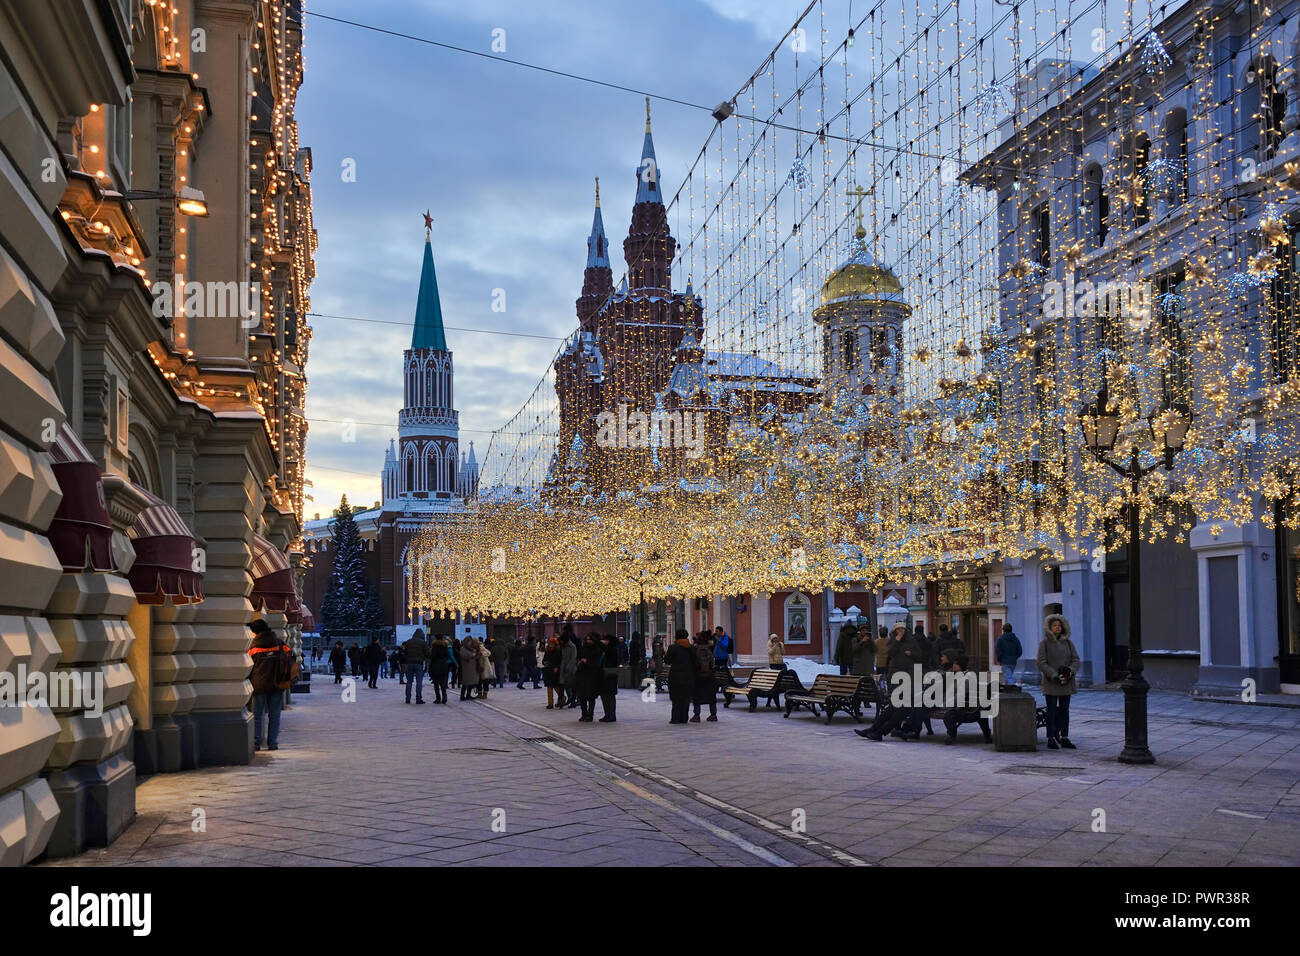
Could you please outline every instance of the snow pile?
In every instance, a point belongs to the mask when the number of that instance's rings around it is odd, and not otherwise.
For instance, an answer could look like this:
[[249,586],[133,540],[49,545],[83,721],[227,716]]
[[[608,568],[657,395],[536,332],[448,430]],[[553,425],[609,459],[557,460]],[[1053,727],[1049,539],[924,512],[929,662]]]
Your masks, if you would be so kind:
[[800,659],[787,657],[785,661],[786,667],[796,672],[800,680],[805,686],[810,686],[818,674],[828,674],[839,675],[838,665],[822,663],[811,659]]

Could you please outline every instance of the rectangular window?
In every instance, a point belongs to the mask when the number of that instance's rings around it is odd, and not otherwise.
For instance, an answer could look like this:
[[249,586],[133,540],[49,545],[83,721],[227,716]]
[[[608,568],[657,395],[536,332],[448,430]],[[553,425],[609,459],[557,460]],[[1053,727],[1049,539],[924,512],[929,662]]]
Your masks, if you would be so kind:
[[1051,242],[1050,213],[1048,205],[1045,204],[1037,210],[1035,215],[1036,233],[1036,252],[1035,257],[1037,262],[1044,267],[1051,267]]
[[1190,366],[1183,326],[1187,310],[1185,272],[1181,267],[1159,276],[1154,281],[1155,301],[1153,305],[1161,344],[1172,353],[1160,366],[1160,397],[1163,402],[1186,401],[1190,398]]
[[1300,240],[1300,226],[1289,231],[1291,241],[1287,252],[1280,256],[1278,275],[1271,283],[1268,300],[1269,320],[1269,348],[1273,357],[1272,380],[1277,383],[1290,382],[1300,370],[1300,354],[1297,343],[1300,332],[1300,291],[1298,287],[1297,252],[1296,242]]

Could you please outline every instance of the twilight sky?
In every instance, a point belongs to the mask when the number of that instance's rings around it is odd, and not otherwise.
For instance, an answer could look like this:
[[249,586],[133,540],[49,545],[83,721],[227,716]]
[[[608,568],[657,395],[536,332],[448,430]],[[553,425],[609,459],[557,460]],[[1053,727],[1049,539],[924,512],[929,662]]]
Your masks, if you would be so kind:
[[[630,216],[645,119],[641,97],[307,16],[304,27],[306,72],[298,103],[301,143],[313,149],[313,210],[319,237],[312,311],[380,322],[313,317],[307,407],[310,429],[307,473],[314,486],[305,513],[328,515],[343,493],[364,506],[379,498],[378,472],[401,405],[401,353],[409,344],[418,286],[425,207],[435,217],[433,248],[449,345],[454,354],[462,448],[473,440],[481,459],[489,434],[524,404],[575,319],[573,304],[580,289],[592,214],[593,176],[601,176],[604,221],[611,240],[615,278],[622,274],[621,246]],[[493,29],[505,30],[505,56],[694,102],[714,104],[731,96],[804,8],[803,0],[670,0],[643,6],[579,0],[542,4],[489,0],[310,0],[308,10],[491,53]],[[656,149],[669,196],[714,123],[707,113],[661,102],[653,107]],[[555,337],[539,339],[461,331],[456,328],[503,330]],[[506,312],[492,312],[493,289],[505,289]],[[356,182],[343,182],[344,161],[355,160]]]
[[[624,269],[621,253],[633,202],[644,127],[643,97],[308,15],[305,19],[305,79],[297,105],[301,144],[313,148],[314,217],[320,240],[312,302],[314,335],[308,369],[308,478],[315,484],[305,513],[328,515],[345,491],[354,504],[368,506],[379,497],[379,469],[402,402],[401,351],[409,345],[423,250],[423,210],[434,216],[433,249],[449,346],[454,354],[462,450],[473,440],[481,462],[490,437],[529,399],[565,335],[573,331],[592,215],[593,177],[601,177],[602,206],[616,284]],[[807,0],[665,0],[652,4],[559,0],[543,4],[495,0],[309,0],[308,10],[708,106],[732,98],[804,9]],[[900,16],[886,0],[824,0],[824,20],[810,13],[804,70],[816,62],[821,25],[832,46],[874,6],[879,12],[881,60],[870,59],[870,43],[859,43],[848,60],[857,92],[886,64],[898,53],[908,60],[901,73],[935,78],[960,48],[980,51],[965,61],[967,105],[985,82],[1011,80],[1016,56],[993,20],[1010,14],[993,0],[958,0],[960,30],[950,30],[951,4],[914,0]],[[1098,63],[1133,47],[1160,14],[1180,7],[1185,0],[1135,5],[1102,19],[1092,0],[1031,0],[1021,12],[1024,61],[1061,57]],[[673,196],[714,124],[709,112],[658,100],[653,107],[655,144],[665,197]],[[898,235],[926,236],[947,212],[891,197],[887,212],[903,212]],[[910,136],[933,121],[928,107],[907,110]],[[916,159],[907,167],[912,180],[937,177],[932,161]],[[887,88],[866,106],[888,116],[895,91]],[[961,138],[997,136],[996,123],[977,123]],[[775,72],[784,94],[790,91],[787,50]],[[973,48],[957,42],[972,33],[989,41]],[[505,312],[492,310],[496,289],[504,294]],[[917,22],[926,24],[926,44],[916,44]],[[938,114],[953,91],[938,89]],[[493,51],[494,32],[505,40],[505,51]]]

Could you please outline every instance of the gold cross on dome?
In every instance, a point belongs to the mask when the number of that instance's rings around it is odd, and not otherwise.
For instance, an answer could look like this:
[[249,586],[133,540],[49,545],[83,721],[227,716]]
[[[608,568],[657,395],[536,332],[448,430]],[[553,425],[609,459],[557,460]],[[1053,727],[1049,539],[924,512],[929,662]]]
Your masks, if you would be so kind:
[[859,230],[864,230],[863,223],[862,200],[867,196],[874,195],[874,188],[863,189],[859,184],[855,189],[846,190],[846,194],[850,197],[856,197],[857,201],[856,206],[857,226]]

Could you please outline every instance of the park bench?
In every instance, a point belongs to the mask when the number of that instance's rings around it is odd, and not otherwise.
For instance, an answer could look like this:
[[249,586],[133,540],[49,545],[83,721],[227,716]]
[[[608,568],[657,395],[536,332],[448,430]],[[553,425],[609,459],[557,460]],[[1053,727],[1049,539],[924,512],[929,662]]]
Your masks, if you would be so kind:
[[819,707],[823,708],[828,725],[837,710],[849,713],[858,722],[862,720],[861,711],[863,703],[874,704],[879,708],[884,699],[872,678],[859,676],[819,674],[815,680],[812,687],[804,692],[787,693],[784,717],[788,718],[794,709],[807,708],[816,717]]
[[723,688],[724,707],[729,707],[735,697],[743,697],[748,699],[751,712],[757,709],[757,703],[760,698],[765,699],[765,705],[780,707],[780,694],[785,693],[806,691],[794,670],[779,670],[771,668],[755,669],[746,683],[735,682]]
[[[716,687],[720,689],[728,686],[736,682],[737,678],[727,666],[715,666],[713,676]],[[666,664],[661,664],[655,676],[655,686],[656,692],[661,693],[665,691],[671,666]],[[743,675],[749,669],[743,668],[735,668]]]

